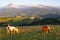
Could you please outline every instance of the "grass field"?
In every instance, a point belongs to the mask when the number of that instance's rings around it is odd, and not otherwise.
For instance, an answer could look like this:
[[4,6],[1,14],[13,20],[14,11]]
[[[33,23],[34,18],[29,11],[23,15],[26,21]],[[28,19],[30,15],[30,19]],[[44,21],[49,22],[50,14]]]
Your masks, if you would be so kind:
[[18,27],[19,31],[19,34],[14,34],[10,35],[12,34],[7,34],[6,32],[6,28],[0,27],[0,40],[60,40],[60,25],[50,25],[51,27],[51,32],[45,35],[43,34],[41,28],[43,26],[28,26]]

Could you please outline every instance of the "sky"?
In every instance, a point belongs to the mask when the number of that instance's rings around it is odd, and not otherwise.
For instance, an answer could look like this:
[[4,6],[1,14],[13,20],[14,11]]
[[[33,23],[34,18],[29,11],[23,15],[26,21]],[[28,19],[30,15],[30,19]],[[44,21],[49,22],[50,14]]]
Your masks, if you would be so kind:
[[60,6],[60,0],[0,0],[0,7],[6,6],[7,5],[11,3],[11,2],[18,5],[36,5],[40,4],[52,6]]

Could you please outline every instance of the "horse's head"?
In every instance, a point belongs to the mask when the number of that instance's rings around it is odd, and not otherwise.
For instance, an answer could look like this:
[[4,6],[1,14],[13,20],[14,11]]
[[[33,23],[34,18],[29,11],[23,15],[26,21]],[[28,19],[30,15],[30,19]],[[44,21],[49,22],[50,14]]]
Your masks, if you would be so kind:
[[9,31],[10,26],[8,23],[7,28]]

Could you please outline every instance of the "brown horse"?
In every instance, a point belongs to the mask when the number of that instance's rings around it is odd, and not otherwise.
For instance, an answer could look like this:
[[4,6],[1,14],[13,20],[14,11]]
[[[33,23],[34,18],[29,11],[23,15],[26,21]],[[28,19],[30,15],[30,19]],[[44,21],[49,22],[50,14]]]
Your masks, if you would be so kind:
[[49,33],[51,29],[50,26],[44,25],[43,24],[42,31],[45,35],[46,34]]

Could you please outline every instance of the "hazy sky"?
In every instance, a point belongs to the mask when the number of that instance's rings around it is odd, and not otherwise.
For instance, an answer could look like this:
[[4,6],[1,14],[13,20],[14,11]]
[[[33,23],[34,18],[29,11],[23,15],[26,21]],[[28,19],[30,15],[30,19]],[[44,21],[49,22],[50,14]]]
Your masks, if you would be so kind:
[[20,5],[35,5],[40,4],[47,5],[51,6],[49,5],[54,6],[60,6],[60,0],[0,0],[0,7],[5,6],[12,2],[15,4]]

